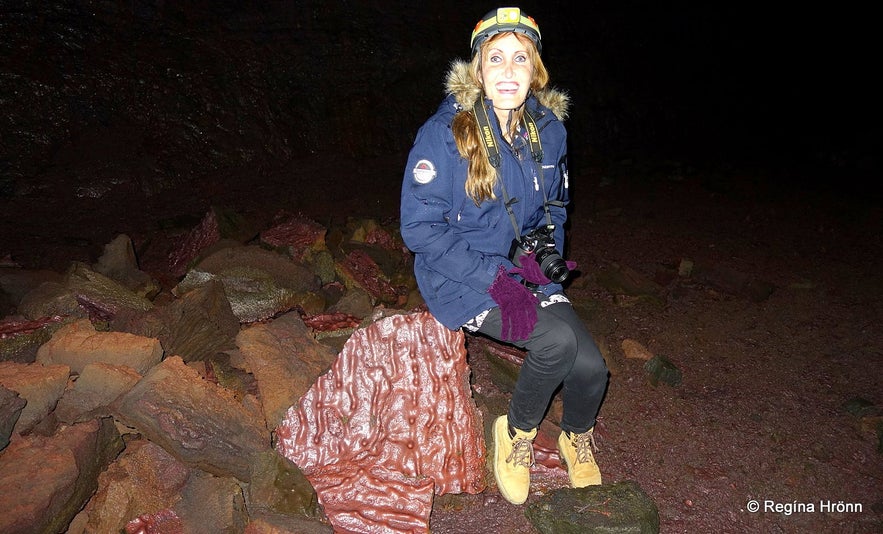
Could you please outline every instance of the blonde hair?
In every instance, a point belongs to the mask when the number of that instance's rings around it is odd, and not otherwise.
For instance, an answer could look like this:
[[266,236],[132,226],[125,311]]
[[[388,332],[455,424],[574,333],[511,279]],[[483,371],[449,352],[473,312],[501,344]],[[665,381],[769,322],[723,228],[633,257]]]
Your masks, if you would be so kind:
[[[464,109],[455,116],[451,125],[454,138],[460,155],[469,162],[465,187],[467,195],[479,206],[484,200],[497,200],[494,191],[497,179],[496,169],[492,166],[485,151],[478,123],[471,109]],[[525,44],[534,70],[530,85],[531,91],[539,91],[545,88],[549,80],[549,76],[533,40],[517,33],[512,33]],[[486,40],[474,56],[469,66],[469,76],[477,86],[481,87],[481,64],[491,43],[510,33],[500,33]],[[513,113],[509,127],[509,131],[504,134],[505,138],[512,139],[524,113],[524,105]],[[483,92],[479,99],[484,98]]]

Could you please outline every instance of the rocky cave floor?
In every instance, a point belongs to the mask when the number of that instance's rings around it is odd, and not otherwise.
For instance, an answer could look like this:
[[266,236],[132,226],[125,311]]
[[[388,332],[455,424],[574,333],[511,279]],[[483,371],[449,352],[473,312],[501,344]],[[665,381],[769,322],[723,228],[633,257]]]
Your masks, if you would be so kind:
[[[612,375],[598,425],[598,459],[605,482],[636,480],[658,505],[663,532],[883,532],[883,372],[883,279],[881,275],[881,207],[865,199],[788,185],[773,186],[776,176],[733,172],[724,177],[620,165],[614,170],[590,169],[571,173],[574,195],[569,251],[581,271],[568,290],[606,355]],[[393,221],[398,215],[399,161],[388,157],[383,162],[363,161],[356,164],[302,162],[288,171],[260,179],[205,179],[146,197],[136,184],[121,183],[99,194],[86,194],[58,170],[51,190],[20,191],[3,199],[0,258],[23,267],[64,270],[71,260],[94,262],[104,244],[120,233],[128,233],[142,250],[148,249],[152,234],[164,224],[197,222],[211,204],[267,220],[279,209],[300,211],[323,223],[355,214]],[[479,495],[437,496],[430,524],[434,533],[533,532],[520,507],[508,505],[492,488]],[[755,299],[677,273],[688,264],[717,266],[776,288],[767,298]],[[640,360],[625,358],[621,344],[627,338],[672,361],[683,372],[680,385],[651,385]],[[598,283],[598,273],[619,267],[660,285],[654,298],[634,298],[613,292]],[[824,504],[841,502],[862,510],[838,513],[822,509]],[[298,175],[322,178],[295,186]],[[761,512],[747,511],[751,500],[760,502]],[[472,369],[479,388],[486,376]],[[794,511],[798,505],[812,505],[813,511]]]

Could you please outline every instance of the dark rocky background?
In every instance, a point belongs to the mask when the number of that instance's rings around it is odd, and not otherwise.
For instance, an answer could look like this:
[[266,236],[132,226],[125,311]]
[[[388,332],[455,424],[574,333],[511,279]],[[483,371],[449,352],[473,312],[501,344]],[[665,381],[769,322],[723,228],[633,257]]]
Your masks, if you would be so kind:
[[[38,249],[94,253],[113,236],[175,215],[204,213],[207,204],[270,198],[289,208],[318,209],[331,197],[335,208],[395,214],[402,163],[418,126],[437,106],[448,61],[466,54],[470,28],[490,5],[476,2],[136,1],[0,2],[0,201],[9,206],[0,235],[0,251],[28,264],[49,261]],[[774,181],[801,190],[825,187],[838,194],[868,196],[879,159],[880,132],[870,47],[872,36],[868,14],[849,7],[818,9],[740,3],[721,6],[698,2],[654,4],[627,2],[522,3],[539,21],[553,83],[571,93],[574,111],[569,122],[572,174],[584,176],[574,195],[588,199],[610,169],[630,164],[630,175],[702,173],[702,181],[725,192],[751,168],[755,181]],[[90,218],[98,204],[118,209]],[[640,178],[633,194],[642,195]]]

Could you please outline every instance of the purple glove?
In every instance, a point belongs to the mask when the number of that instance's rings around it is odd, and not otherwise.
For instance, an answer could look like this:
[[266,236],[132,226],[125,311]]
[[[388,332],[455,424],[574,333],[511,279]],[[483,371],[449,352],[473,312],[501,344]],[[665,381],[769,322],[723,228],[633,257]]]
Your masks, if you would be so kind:
[[502,325],[501,332],[501,339],[507,341],[526,340],[532,332],[536,324],[537,318],[536,306],[540,300],[523,285],[508,275],[505,268],[500,265],[496,278],[488,289],[488,293],[500,308]]
[[[534,254],[526,254],[519,257],[519,261],[522,266],[513,268],[509,272],[515,274],[519,274],[528,282],[539,285],[545,285],[552,282],[544,275],[538,263]],[[577,263],[573,261],[565,261],[567,268],[571,271],[577,267]]]

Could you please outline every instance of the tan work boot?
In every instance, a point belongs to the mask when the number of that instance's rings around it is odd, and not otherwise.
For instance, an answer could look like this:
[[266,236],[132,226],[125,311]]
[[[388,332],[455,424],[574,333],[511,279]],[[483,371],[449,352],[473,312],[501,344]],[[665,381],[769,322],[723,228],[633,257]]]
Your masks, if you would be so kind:
[[510,435],[507,415],[503,415],[497,418],[494,424],[494,476],[501,495],[512,504],[521,504],[525,502],[529,493],[530,479],[530,468],[533,464],[533,441],[537,433],[535,428],[529,433],[514,428],[514,437]]
[[579,488],[591,485],[598,485],[602,483],[600,470],[593,456],[592,449],[594,445],[593,428],[582,434],[574,434],[562,431],[558,439],[558,446],[561,460],[567,467],[572,487]]

